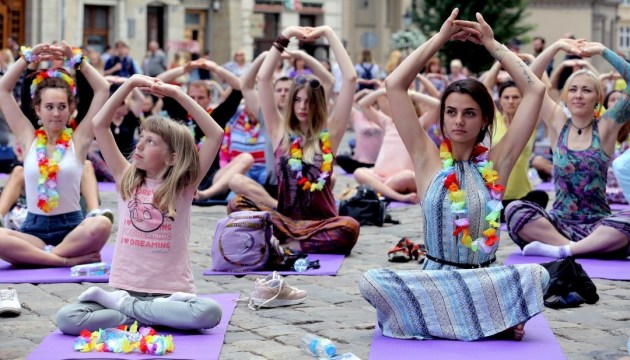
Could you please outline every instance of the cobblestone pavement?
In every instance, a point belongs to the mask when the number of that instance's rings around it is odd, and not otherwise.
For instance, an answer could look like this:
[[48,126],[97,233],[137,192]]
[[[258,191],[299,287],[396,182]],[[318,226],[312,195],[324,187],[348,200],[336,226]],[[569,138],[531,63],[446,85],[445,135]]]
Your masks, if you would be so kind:
[[[297,306],[251,311],[244,302],[239,302],[230,323],[221,352],[220,359],[309,359],[298,347],[301,336],[306,332],[314,332],[332,339],[341,353],[351,352],[362,359],[367,360],[375,323],[375,311],[360,295],[357,282],[364,271],[377,267],[393,267],[401,269],[418,268],[414,262],[400,264],[388,263],[386,253],[402,237],[409,237],[412,241],[420,242],[420,209],[418,205],[390,210],[392,217],[400,221],[401,225],[388,225],[384,227],[363,227],[357,244],[352,253],[344,262],[337,276],[288,276],[288,283],[308,291],[308,300]],[[626,341],[630,333],[630,282],[599,280],[595,280],[601,299],[596,305],[583,305],[578,308],[561,310],[546,310],[545,315],[568,359],[617,359],[625,354]],[[0,359],[23,359],[55,328],[54,315],[63,304],[75,301],[78,295],[93,284],[79,284],[15,284],[24,311],[18,317],[0,318]],[[225,215],[224,205],[206,208],[194,207],[190,252],[199,293],[239,293],[244,298],[252,292],[256,275],[239,278],[231,276],[202,277],[202,271],[210,265],[210,258],[206,253],[209,248],[216,221]],[[502,260],[517,247],[503,234],[498,257]],[[103,206],[116,210],[114,193],[103,193],[102,198]],[[340,192],[351,182],[347,176],[339,176],[336,191]],[[116,224],[109,243],[115,241]],[[7,284],[0,284],[3,289]]]

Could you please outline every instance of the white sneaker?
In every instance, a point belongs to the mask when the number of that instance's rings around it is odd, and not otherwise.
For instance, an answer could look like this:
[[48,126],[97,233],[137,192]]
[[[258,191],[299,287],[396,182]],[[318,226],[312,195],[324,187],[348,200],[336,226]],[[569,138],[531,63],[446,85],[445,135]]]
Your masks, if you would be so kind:
[[248,306],[250,309],[257,310],[262,307],[269,308],[299,304],[305,301],[307,296],[307,292],[296,288],[289,285],[284,278],[275,271],[271,274],[262,279],[260,278],[256,279],[255,284],[255,289],[250,297]]
[[10,287],[8,289],[4,289],[0,290],[0,314],[6,314],[8,313],[18,315],[21,313],[21,306],[17,294],[16,290]]
[[111,209],[94,209],[87,214],[86,217],[90,217],[103,216],[107,217],[113,225],[114,219],[114,215]]

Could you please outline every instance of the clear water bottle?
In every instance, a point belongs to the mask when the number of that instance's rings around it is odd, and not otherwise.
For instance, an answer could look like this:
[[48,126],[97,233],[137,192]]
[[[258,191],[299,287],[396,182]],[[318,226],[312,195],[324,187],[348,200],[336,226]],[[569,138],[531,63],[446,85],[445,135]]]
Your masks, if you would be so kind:
[[304,272],[308,269],[309,261],[308,257],[304,257],[306,258],[301,258],[297,259],[294,263],[293,268],[296,272]]
[[627,347],[628,352],[630,355],[630,337],[628,338]]
[[528,169],[528,177],[532,186],[532,187],[536,187],[538,185],[542,182],[542,180],[539,175],[537,170],[535,168],[532,168]]
[[84,264],[73,266],[71,269],[71,276],[96,276],[109,274],[110,270],[110,264],[103,262],[96,263]]
[[312,356],[317,357],[321,359],[329,359],[336,355],[336,348],[334,343],[330,340],[326,338],[321,337],[314,334],[306,333],[302,339],[302,349],[304,350]]

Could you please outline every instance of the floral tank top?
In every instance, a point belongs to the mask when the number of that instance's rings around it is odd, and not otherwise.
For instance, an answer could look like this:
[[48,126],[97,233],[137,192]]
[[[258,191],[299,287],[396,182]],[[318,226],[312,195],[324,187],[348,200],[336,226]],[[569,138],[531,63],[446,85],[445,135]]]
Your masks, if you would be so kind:
[[611,214],[610,208],[606,198],[606,188],[608,168],[611,160],[601,147],[601,141],[598,130],[598,121],[593,122],[592,129],[592,138],[591,145],[583,150],[571,150],[567,147],[569,130],[572,123],[570,118],[561,130],[557,144],[553,154],[553,179],[555,187],[555,199],[551,213],[563,219],[573,221],[590,223],[595,222]]

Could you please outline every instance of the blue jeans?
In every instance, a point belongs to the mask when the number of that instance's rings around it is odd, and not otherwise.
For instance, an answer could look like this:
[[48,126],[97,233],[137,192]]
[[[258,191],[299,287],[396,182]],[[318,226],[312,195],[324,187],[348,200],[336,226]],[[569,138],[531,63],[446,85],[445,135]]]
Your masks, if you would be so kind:
[[84,219],[83,211],[78,211],[55,215],[39,215],[28,212],[25,220],[20,229],[21,232],[35,236],[42,240],[48,245],[56,246],[62,242],[66,236],[80,224]]

